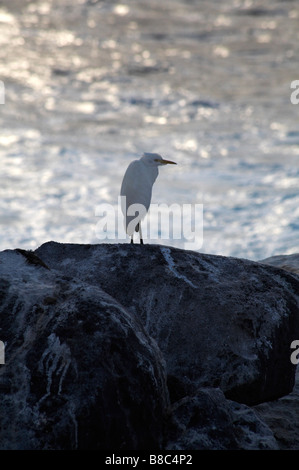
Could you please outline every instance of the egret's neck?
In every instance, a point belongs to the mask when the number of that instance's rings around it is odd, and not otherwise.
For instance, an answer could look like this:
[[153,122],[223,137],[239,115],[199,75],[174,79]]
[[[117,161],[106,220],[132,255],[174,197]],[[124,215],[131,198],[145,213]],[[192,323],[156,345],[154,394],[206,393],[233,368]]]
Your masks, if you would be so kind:
[[154,183],[158,175],[158,167],[155,165],[150,165],[143,162],[142,162],[144,165],[146,169],[146,173],[152,185]]

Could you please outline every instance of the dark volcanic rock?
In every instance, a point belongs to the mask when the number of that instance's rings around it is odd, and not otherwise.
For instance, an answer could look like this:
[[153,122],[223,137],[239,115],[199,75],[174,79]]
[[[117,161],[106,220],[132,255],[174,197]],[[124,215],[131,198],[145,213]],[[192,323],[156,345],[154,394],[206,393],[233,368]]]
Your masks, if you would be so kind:
[[48,267],[102,289],[142,320],[147,331],[157,342],[166,359],[168,379],[172,401],[193,393],[200,387],[219,387],[228,398],[245,404],[255,404],[274,399],[290,393],[294,384],[295,367],[290,360],[290,343],[299,338],[298,311],[299,280],[295,275],[278,268],[240,259],[209,255],[154,245],[78,245],[49,242],[41,246],[35,253]]
[[267,408],[255,407],[256,412],[244,404],[258,403],[288,394],[292,390],[295,369],[290,360],[290,345],[293,339],[298,339],[298,276],[275,267],[238,259],[206,255],[153,245],[74,245],[49,242],[34,252],[23,250],[6,250],[0,254],[0,339],[5,342],[5,364],[0,366],[0,449],[103,449],[107,450],[160,449],[176,450],[199,449],[278,449],[272,430],[258,416],[264,415],[271,425]]
[[167,445],[167,449],[172,450],[198,449],[205,450],[235,450],[239,449],[248,450],[277,450],[278,446],[273,434],[266,424],[247,406],[226,399],[223,393],[220,389],[203,388],[198,391],[196,396],[183,398],[174,404],[172,408],[174,429],[173,436],[170,428],[169,433],[169,441]]
[[283,450],[299,450],[299,370],[297,366],[295,386],[291,394],[273,401],[260,404],[253,407],[255,412],[271,430],[280,449]]
[[61,275],[51,270],[33,254],[7,250],[0,254],[0,338],[5,344],[5,364],[0,367],[0,449],[24,449],[160,449],[163,443],[165,414],[168,408],[168,395],[162,357],[157,345],[145,332],[139,321],[127,310],[98,286],[84,281]]
[[276,266],[288,271],[298,274],[299,274],[299,253],[294,253],[296,254],[286,255],[279,255],[267,258],[259,262],[266,264]]
[[[279,399],[273,401],[260,404],[254,407],[255,411],[271,429],[281,450],[299,450],[299,370],[297,365],[295,386],[292,393]],[[259,261],[262,263],[276,266],[296,274],[298,277],[299,271],[299,254],[297,253],[287,255],[278,255]]]

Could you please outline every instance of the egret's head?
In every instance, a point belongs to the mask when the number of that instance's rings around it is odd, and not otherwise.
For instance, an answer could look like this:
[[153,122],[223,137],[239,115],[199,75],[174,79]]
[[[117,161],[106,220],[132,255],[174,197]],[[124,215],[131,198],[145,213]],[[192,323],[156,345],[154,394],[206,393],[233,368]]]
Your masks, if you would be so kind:
[[142,159],[143,160],[145,164],[152,166],[159,166],[169,164],[176,164],[175,162],[163,159],[160,154],[154,153],[144,153]]

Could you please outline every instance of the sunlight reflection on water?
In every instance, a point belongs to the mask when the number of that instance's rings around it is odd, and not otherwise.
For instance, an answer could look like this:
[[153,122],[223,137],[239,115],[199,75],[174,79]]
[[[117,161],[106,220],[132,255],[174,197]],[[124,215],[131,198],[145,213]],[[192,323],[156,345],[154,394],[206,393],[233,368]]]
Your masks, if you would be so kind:
[[[179,163],[175,169],[162,168],[153,193],[153,202],[204,204],[204,243],[201,251],[257,259],[282,253],[298,252],[298,171],[299,155],[298,108],[290,103],[290,82],[299,78],[293,58],[298,55],[297,16],[293,2],[265,1],[260,9],[231,0],[223,4],[215,1],[187,2],[180,0],[151,3],[150,10],[143,1],[132,0],[122,3],[56,0],[27,4],[20,8],[17,1],[1,2],[0,15],[0,79],[5,83],[6,101],[1,107],[0,160],[0,203],[1,248],[34,248],[51,239],[64,242],[97,243],[95,207],[105,201],[116,205],[122,177],[129,162],[146,151],[156,151]],[[168,244],[180,245],[179,241],[170,240]]]

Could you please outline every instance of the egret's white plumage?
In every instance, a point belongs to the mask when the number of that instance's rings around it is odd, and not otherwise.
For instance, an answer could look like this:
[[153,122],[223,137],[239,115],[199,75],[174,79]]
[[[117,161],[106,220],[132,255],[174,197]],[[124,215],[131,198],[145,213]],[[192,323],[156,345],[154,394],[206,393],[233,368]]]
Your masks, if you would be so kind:
[[[164,160],[158,153],[144,153],[142,157],[138,160],[131,162],[126,171],[122,182],[120,194],[122,197],[122,210],[124,217],[126,233],[131,237],[131,243],[133,243],[133,239],[134,231],[139,232],[140,238],[140,243],[143,243],[141,229],[141,222],[149,208],[152,194],[152,187],[158,175],[158,166],[169,164],[176,164],[176,163],[168,160]],[[135,204],[139,204],[140,206],[132,206]]]

